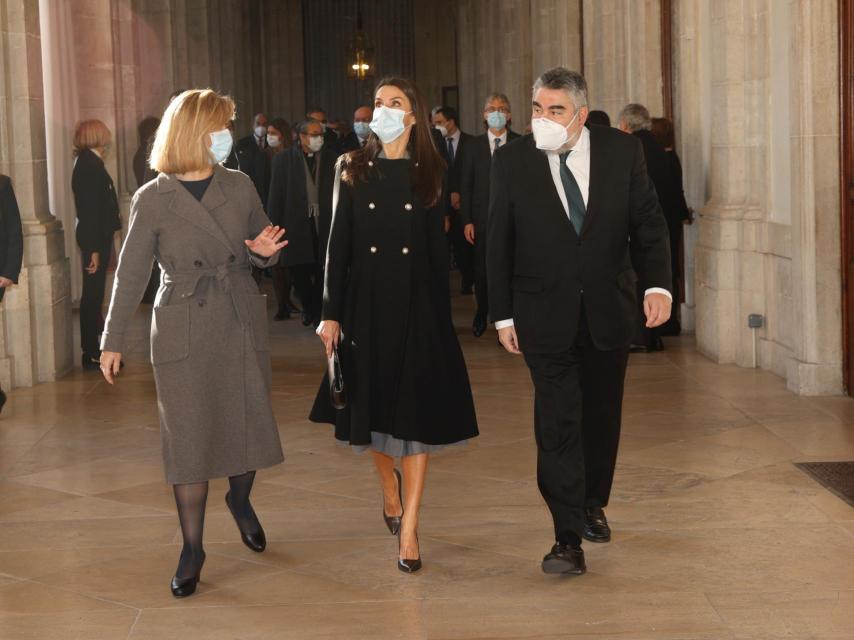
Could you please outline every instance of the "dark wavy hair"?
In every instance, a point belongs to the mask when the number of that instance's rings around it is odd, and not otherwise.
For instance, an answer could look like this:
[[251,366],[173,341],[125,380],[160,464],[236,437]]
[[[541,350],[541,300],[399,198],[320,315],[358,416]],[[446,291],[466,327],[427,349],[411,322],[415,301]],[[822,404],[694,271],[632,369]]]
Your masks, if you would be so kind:
[[[428,207],[436,206],[441,197],[444,173],[447,166],[436,148],[431,130],[429,112],[422,94],[412,82],[404,78],[388,77],[381,80],[375,87],[374,96],[383,86],[392,86],[401,90],[410,101],[416,119],[409,141],[408,147],[412,164],[412,181],[415,191]],[[372,173],[377,170],[375,161],[382,149],[382,144],[377,136],[371,131],[364,147],[344,155],[339,161],[342,172],[342,180],[352,186],[358,181],[366,181]]]

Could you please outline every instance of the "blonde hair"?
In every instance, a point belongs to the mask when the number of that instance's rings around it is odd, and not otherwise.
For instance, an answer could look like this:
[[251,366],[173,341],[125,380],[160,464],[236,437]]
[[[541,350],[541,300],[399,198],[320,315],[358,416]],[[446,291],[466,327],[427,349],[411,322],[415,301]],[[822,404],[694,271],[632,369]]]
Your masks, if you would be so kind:
[[79,121],[75,126],[73,140],[73,152],[74,156],[78,156],[83,150],[102,148],[108,145],[112,139],[112,135],[108,127],[100,120],[94,119]]
[[234,117],[235,103],[230,96],[222,96],[210,89],[185,91],[173,99],[165,111],[155,137],[150,156],[150,167],[156,171],[168,174],[178,174],[202,170],[211,166],[212,158],[208,146],[206,135],[212,132],[220,130]]

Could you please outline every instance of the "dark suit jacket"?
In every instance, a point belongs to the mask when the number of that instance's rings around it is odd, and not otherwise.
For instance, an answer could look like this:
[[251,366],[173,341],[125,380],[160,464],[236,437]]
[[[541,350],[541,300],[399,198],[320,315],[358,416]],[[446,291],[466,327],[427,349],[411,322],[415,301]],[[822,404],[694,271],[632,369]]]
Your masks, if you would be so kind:
[[[450,192],[460,192],[460,187],[461,169],[462,165],[461,160],[466,148],[476,139],[476,137],[461,131],[459,140],[454,149],[454,163],[449,163],[448,186]],[[444,140],[445,150],[447,154],[447,140]]]
[[262,202],[265,206],[270,182],[270,167],[265,145],[265,149],[260,148],[254,135],[250,135],[238,140],[236,148],[238,169],[250,177]]
[[602,351],[628,347],[636,330],[637,310],[636,275],[629,256],[629,239],[646,274],[649,287],[671,288],[671,276],[667,226],[647,171],[640,141],[613,128],[590,126],[591,159],[589,200],[584,225],[579,236],[572,226],[556,190],[546,154],[537,149],[532,135],[523,136],[497,151],[493,160],[488,230],[487,259],[491,313],[495,321],[513,318],[522,351],[530,353],[553,353],[570,349],[576,337],[582,304],[594,344]]
[[79,246],[85,253],[103,251],[115,232],[121,228],[118,200],[113,181],[106,169],[103,160],[91,150],[85,149],[78,156],[72,174],[72,188],[74,195],[77,217],[76,239]]
[[[23,251],[23,241],[20,214],[10,178],[4,175],[0,175],[0,277],[5,277],[17,284],[22,263]],[[0,289],[0,298],[1,300],[5,289]]]
[[[472,138],[465,146],[459,144],[463,150],[461,156],[457,158],[458,174],[458,191],[461,197],[461,204],[460,211],[462,224],[474,224],[477,231],[485,232],[487,224],[490,192],[490,171],[493,157],[489,147],[489,141],[488,132]],[[515,132],[508,130],[507,143],[519,137]]]
[[358,137],[354,130],[352,131],[340,141],[339,149],[341,154],[360,149],[362,146]]
[[308,216],[308,197],[306,188],[304,155],[301,146],[297,145],[276,155],[272,163],[272,174],[267,211],[273,224],[284,227],[289,244],[281,253],[282,265],[324,264],[332,213],[332,195],[337,155],[324,149],[317,156],[320,170],[319,177],[319,195],[320,205],[319,232],[316,242],[312,228],[313,222]]

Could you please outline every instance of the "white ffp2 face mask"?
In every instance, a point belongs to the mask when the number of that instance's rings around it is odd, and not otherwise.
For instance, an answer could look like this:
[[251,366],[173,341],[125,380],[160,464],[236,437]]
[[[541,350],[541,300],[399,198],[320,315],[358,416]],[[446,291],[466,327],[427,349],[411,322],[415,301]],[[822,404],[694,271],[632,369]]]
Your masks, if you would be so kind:
[[551,151],[557,150],[564,146],[569,140],[568,129],[575,122],[580,112],[579,108],[568,124],[564,126],[543,116],[541,117],[532,119],[531,125],[537,148],[542,150]]

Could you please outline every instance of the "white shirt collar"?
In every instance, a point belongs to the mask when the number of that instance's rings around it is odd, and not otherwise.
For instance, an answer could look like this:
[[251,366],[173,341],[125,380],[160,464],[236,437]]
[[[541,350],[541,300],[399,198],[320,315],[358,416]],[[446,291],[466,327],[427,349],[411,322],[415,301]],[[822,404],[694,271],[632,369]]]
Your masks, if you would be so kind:
[[501,140],[502,144],[506,143],[508,134],[508,130],[506,128],[501,136],[496,136],[491,130],[487,130],[490,147],[494,147],[494,140],[497,138]]
[[461,131],[458,127],[454,134],[447,136],[446,140],[450,139],[454,141],[454,148],[456,149],[457,146],[459,142],[461,135]]

